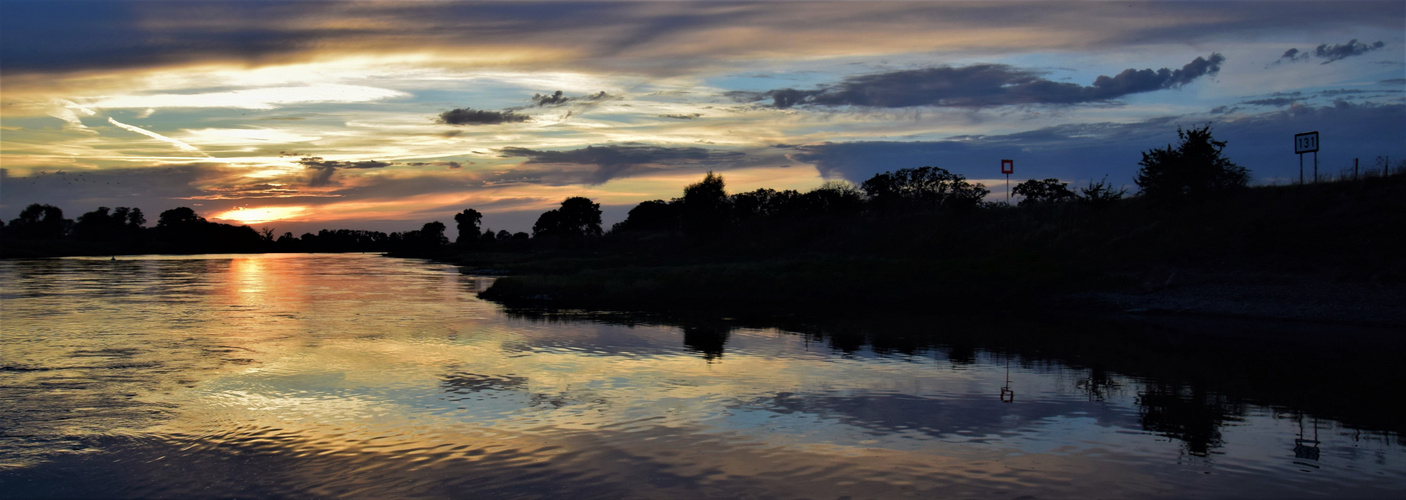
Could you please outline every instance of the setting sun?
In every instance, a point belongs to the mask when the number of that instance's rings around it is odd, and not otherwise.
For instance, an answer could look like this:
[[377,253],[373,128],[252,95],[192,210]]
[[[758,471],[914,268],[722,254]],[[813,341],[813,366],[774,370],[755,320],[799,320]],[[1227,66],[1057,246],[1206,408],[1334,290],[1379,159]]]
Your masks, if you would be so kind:
[[246,224],[255,224],[297,217],[307,212],[307,207],[301,206],[285,206],[283,207],[270,207],[248,208],[241,207],[213,216],[212,219],[235,221]]

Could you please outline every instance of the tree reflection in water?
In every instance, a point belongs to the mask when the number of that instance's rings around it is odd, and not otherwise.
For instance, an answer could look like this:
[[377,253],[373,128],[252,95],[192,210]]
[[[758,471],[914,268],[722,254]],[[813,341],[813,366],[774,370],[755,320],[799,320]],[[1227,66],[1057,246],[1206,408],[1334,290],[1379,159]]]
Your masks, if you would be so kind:
[[1186,452],[1192,456],[1206,457],[1223,444],[1221,429],[1226,423],[1244,421],[1245,406],[1222,395],[1210,393],[1200,386],[1182,387],[1163,383],[1147,382],[1136,399],[1144,429],[1182,442]]
[[[798,335],[848,357],[867,350],[879,356],[927,356],[948,361],[955,368],[974,365],[985,354],[1015,360],[1024,368],[1046,363],[1087,372],[1087,376],[1073,380],[1073,391],[1084,394],[1089,402],[1101,402],[1132,389],[1142,430],[1179,441],[1185,454],[1208,458],[1224,445],[1223,428],[1245,420],[1249,402],[1342,421],[1347,427],[1401,436],[1406,426],[1377,394],[1379,387],[1406,384],[1406,373],[1396,367],[1393,353],[1403,351],[1402,341],[1368,328],[1319,327],[1282,323],[1209,320],[1184,324],[1175,318],[1164,322],[1137,318],[1049,317],[990,320],[978,318],[844,318],[833,320],[787,318],[749,318],[722,320],[696,315],[637,314],[618,312],[549,312],[527,309],[509,309],[509,315],[533,321],[574,319],[624,325],[649,324],[675,326],[681,330],[683,347],[710,362],[720,361],[734,328],[771,328],[783,334]],[[1299,437],[1294,456],[1311,456],[1314,441]],[[1340,337],[1334,346],[1320,342],[1325,329]],[[1317,369],[1310,373],[1302,370],[1303,359],[1317,359]],[[1364,339],[1377,348],[1358,349],[1351,339]],[[1009,382],[1001,391],[1001,401],[1008,401],[1013,389]],[[782,407],[797,408],[798,400],[789,396]],[[1132,388],[1119,381],[1136,380]]]

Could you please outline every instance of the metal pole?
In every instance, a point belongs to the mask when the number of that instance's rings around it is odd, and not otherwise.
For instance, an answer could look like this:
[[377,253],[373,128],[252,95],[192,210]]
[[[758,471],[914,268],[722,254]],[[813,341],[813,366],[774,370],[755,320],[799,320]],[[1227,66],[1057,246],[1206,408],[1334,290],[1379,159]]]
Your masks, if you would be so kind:
[[1315,159],[1314,164],[1314,175],[1315,183],[1319,182],[1318,175],[1318,154],[1315,150],[1314,155]]
[[1304,182],[1303,174],[1304,170],[1303,165],[1303,153],[1299,153],[1300,161],[1300,184],[1302,185]]
[[1354,158],[1354,180],[1358,180],[1358,166],[1359,166],[1358,162],[1359,158]]
[[1006,178],[1007,182],[1006,184],[1007,198],[1008,205],[1009,205],[1010,197],[1010,187],[1009,178],[1010,174],[1006,174]]

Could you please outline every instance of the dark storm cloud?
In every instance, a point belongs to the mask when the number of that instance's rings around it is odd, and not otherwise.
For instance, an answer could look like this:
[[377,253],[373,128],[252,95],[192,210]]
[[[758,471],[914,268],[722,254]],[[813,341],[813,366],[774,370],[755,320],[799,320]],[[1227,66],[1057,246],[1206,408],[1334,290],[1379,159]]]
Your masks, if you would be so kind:
[[[391,52],[402,49],[485,47],[569,48],[580,55],[570,62],[577,66],[657,73],[682,73],[693,67],[750,53],[814,52],[813,38],[787,36],[796,30],[877,37],[875,25],[895,30],[959,31],[985,27],[1022,30],[1049,30],[1072,33],[1045,50],[1117,48],[1165,43],[1191,44],[1271,27],[1288,31],[1351,26],[1400,30],[1401,2],[1287,2],[1268,9],[1256,2],[1182,3],[1141,3],[1113,8],[1101,2],[1045,2],[1010,4],[963,2],[899,2],[876,5],[845,2],[806,3],[807,25],[796,26],[798,3],[666,3],[643,9],[634,3],[438,2],[276,2],[159,0],[63,1],[0,1],[0,69],[8,78],[37,73],[236,61],[257,65],[313,59],[326,53]],[[770,34],[771,45],[736,42],[708,36],[739,28]],[[1176,20],[1149,26],[1138,19]],[[350,22],[374,18],[376,23]],[[973,38],[972,44],[992,43]]]
[[[1161,117],[1134,123],[1068,124],[1008,135],[955,137],[945,141],[824,143],[791,147],[793,159],[815,165],[822,175],[861,182],[880,172],[927,165],[942,167],[973,179],[998,178],[1000,159],[1015,159],[1015,180],[1054,177],[1069,180],[1102,179],[1106,174],[1110,183],[1130,185],[1143,151],[1175,142],[1177,128],[1206,125],[1204,117]],[[1295,133],[1322,130],[1323,165],[1352,165],[1352,157],[1406,156],[1406,104],[1370,105],[1338,101],[1326,106],[1293,105],[1277,111],[1241,117],[1225,118],[1211,124],[1216,138],[1227,141],[1226,157],[1250,169],[1256,181],[1288,178],[1298,174],[1290,143]]]
[[529,158],[523,166],[546,165],[575,165],[586,169],[564,169],[516,168],[511,174],[498,177],[499,182],[509,181],[554,184],[566,184],[577,183],[600,184],[615,178],[674,168],[694,166],[728,166],[745,159],[746,153],[731,151],[722,151],[693,147],[680,148],[637,145],[605,145],[562,151],[549,151],[507,146],[498,150],[501,156]]
[[1179,69],[1127,69],[1114,76],[1099,76],[1091,86],[1051,81],[1042,77],[1036,72],[998,64],[987,64],[962,67],[939,67],[850,77],[840,83],[813,90],[779,89],[763,92],[732,92],[727,95],[745,101],[772,100],[772,107],[784,109],[800,105],[821,106],[859,106],[883,108],[897,108],[922,106],[974,108],[1009,105],[1036,104],[1074,104],[1107,101],[1131,94],[1178,88],[1204,76],[1215,75],[1226,58],[1214,52],[1207,58],[1199,57]]
[[437,116],[437,123],[453,125],[485,125],[523,122],[529,120],[528,116],[516,114],[510,111],[475,110],[470,108],[460,108],[446,111]]
[[318,187],[331,184],[331,176],[339,169],[368,169],[383,168],[391,165],[390,163],[378,161],[331,161],[318,157],[304,157],[297,162],[305,167],[314,171],[307,180],[309,187]]
[[1320,44],[1315,50],[1315,55],[1320,58],[1325,58],[1328,60],[1321,64],[1326,64],[1346,58],[1350,57],[1359,56],[1371,51],[1377,50],[1385,47],[1385,43],[1381,40],[1371,44],[1365,44],[1353,39],[1347,43],[1338,45]]

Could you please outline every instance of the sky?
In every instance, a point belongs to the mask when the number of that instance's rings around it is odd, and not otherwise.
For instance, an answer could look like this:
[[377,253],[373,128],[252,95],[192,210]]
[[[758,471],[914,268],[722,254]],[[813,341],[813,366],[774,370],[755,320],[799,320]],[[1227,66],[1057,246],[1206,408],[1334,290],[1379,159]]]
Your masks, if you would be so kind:
[[163,210],[187,205],[209,220],[299,234],[328,227],[404,232],[436,219],[453,228],[453,214],[473,207],[492,230],[528,231],[538,215],[574,195],[601,203],[607,226],[641,201],[674,198],[709,170],[723,175],[730,193],[766,188],[807,191],[830,179],[861,183],[879,172],[923,166],[938,166],[988,185],[994,201],[1006,197],[1000,160],[1014,160],[1012,180],[1056,178],[1078,186],[1103,179],[1131,190],[1142,152],[1177,142],[1177,129],[1210,125],[1229,159],[1250,170],[1256,185],[1297,182],[1300,158],[1293,150],[1294,133],[1319,131],[1318,172],[1333,175],[1386,158],[1406,159],[1406,2],[1139,2],[510,2],[17,1],[0,0],[0,218],[12,219],[31,202],[57,205],[71,218],[101,206],[142,208],[151,224]]

